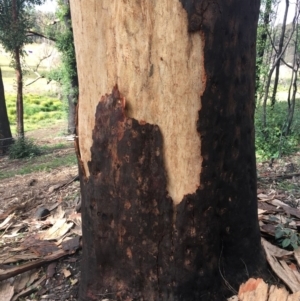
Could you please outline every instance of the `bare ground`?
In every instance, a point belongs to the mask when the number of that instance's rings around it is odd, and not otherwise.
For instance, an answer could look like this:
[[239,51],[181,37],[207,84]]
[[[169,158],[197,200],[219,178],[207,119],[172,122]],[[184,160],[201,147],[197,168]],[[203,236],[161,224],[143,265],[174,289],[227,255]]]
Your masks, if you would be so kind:
[[[0,271],[2,275],[13,265],[25,262],[14,261],[14,257],[27,254],[29,249],[23,246],[23,250],[17,250],[27,239],[46,231],[60,218],[63,212],[66,222],[70,223],[70,216],[76,214],[76,207],[80,201],[79,181],[75,178],[78,174],[77,164],[72,166],[60,166],[48,171],[42,171],[21,175],[17,174],[11,177],[0,180]],[[66,253],[57,260],[47,262],[40,267],[29,269],[26,280],[21,280],[16,276],[9,279],[10,288],[14,287],[14,296],[5,295],[7,280],[0,282],[0,300],[77,300],[78,283],[80,274],[79,269],[81,250],[81,246],[77,245],[75,249]],[[6,157],[0,157],[0,174],[13,171],[17,173],[22,165],[37,165],[54,157],[64,157],[74,152],[73,143],[68,141],[57,135],[61,129],[61,125],[56,125],[50,129],[33,131],[29,136],[35,139],[39,144],[51,147],[51,152],[43,156],[25,160],[10,160]],[[46,208],[50,211],[50,215],[45,222],[37,218],[40,208]],[[42,258],[46,259],[49,254],[40,252],[37,246],[30,246],[31,254],[36,254],[37,259]],[[80,231],[71,229],[68,234],[64,234],[65,238],[81,237]],[[20,282],[30,279],[35,279],[32,283],[33,288],[29,291],[27,286],[19,286]],[[9,223],[5,224],[5,220],[14,215],[15,223],[9,227]],[[64,144],[63,149],[55,149],[55,145],[60,141]],[[3,259],[5,255],[12,258],[9,264]],[[20,229],[15,227],[18,222],[26,225]],[[58,243],[61,238],[58,237],[54,240],[59,247]],[[47,224],[47,221],[52,218],[52,222]],[[20,298],[13,299],[20,293]],[[75,222],[73,228],[77,228]],[[59,211],[60,217],[56,216]],[[43,282],[38,283],[41,278]]]

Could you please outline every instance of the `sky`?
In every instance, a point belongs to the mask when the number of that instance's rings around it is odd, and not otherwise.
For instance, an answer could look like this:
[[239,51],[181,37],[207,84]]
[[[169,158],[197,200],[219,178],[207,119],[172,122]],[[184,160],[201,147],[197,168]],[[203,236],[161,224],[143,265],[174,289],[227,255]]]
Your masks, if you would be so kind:
[[[278,11],[278,13],[277,17],[276,24],[282,23],[283,21],[284,14],[286,6],[286,2],[285,0],[281,0],[279,4]],[[293,20],[295,12],[295,4],[296,0],[290,0],[289,10],[287,20],[287,24],[291,23]]]
[[57,0],[46,0],[45,4],[37,6],[37,9],[43,11],[55,12],[57,6],[56,1]]
[[[44,11],[48,11],[55,12],[57,6],[56,1],[57,0],[46,0],[45,4],[37,7],[39,8],[37,9]],[[285,0],[281,0],[278,8],[278,12],[277,19],[275,23],[277,24],[282,23],[285,9]],[[296,0],[290,0],[289,12],[288,17],[287,23],[291,23],[293,19],[295,10],[295,4]]]

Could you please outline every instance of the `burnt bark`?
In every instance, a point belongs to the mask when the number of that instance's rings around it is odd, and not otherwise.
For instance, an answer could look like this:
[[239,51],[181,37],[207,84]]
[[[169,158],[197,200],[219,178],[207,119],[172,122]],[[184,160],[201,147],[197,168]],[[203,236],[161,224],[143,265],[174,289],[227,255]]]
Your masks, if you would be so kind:
[[4,85],[3,84],[1,68],[0,69],[0,155],[2,155],[6,153],[8,148],[13,142],[13,140],[10,128],[9,120],[8,118],[6,106],[5,99]]
[[80,152],[77,141],[82,197],[83,254],[80,299],[85,300],[111,299],[119,300],[223,300],[234,292],[242,282],[252,276],[267,276],[266,263],[261,244],[257,216],[256,181],[256,168],[254,142],[254,113],[256,30],[259,7],[259,1],[221,0],[217,1],[181,0],[188,14],[188,34],[201,30],[205,41],[204,52],[204,63],[206,75],[206,87],[201,100],[197,129],[201,138],[201,155],[203,159],[200,185],[193,194],[186,195],[177,206],[167,193],[167,180],[163,157],[163,139],[158,126],[138,121],[125,115],[125,101],[116,86],[110,95],[103,96],[97,107],[89,167],[90,176],[86,177],[84,169],[80,162]]

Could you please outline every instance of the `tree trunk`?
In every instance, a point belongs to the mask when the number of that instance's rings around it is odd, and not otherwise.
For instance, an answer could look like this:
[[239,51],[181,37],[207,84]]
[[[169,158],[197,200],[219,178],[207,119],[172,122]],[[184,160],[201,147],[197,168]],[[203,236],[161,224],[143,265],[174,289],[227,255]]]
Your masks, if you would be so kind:
[[8,118],[6,106],[5,99],[4,85],[3,84],[1,68],[0,69],[0,155],[1,155],[5,154],[8,148],[13,142],[13,140],[10,128],[9,120]]
[[[286,25],[288,12],[289,8],[289,1],[291,0],[286,0],[286,5],[283,22],[281,30],[281,32],[279,44],[277,52],[277,56],[281,55],[282,56],[283,55],[282,51],[284,46],[284,41],[286,29]],[[274,106],[276,101],[277,87],[278,89],[279,74],[281,59],[280,59],[276,61],[275,74],[273,91],[271,101],[271,105]]]
[[[24,136],[24,123],[23,116],[24,112],[23,107],[23,81],[22,74],[21,59],[20,57],[21,53],[21,48],[17,46],[16,46],[13,52],[14,62],[16,75],[17,87],[17,100],[16,104],[17,118],[17,134],[19,138],[23,138]],[[12,18],[17,29],[18,23],[18,13],[17,2],[16,0],[12,0]]]
[[261,75],[264,63],[264,56],[266,48],[268,36],[268,31],[270,19],[270,17],[272,10],[272,0],[266,0],[266,2],[264,10],[262,23],[260,26],[260,35],[258,39],[257,51],[256,66],[256,82],[255,95],[256,103],[258,98],[258,94],[261,94]]
[[256,174],[254,139],[255,47],[259,1],[222,0],[212,1],[172,0],[134,1],[104,0],[70,0],[79,80],[79,101],[76,145],[79,163],[82,195],[83,251],[80,300],[222,300],[249,277],[266,274],[266,262],[262,251],[257,217]]
[[14,54],[15,62],[15,66],[17,85],[17,100],[16,104],[17,112],[17,134],[19,138],[23,138],[24,136],[24,121],[23,116],[24,118],[23,99],[23,85],[22,70],[20,58],[20,49],[18,46],[15,50]]
[[[69,67],[72,69],[71,72],[69,84],[69,88],[67,96],[68,104],[68,133],[70,134],[74,134],[75,132],[75,121],[76,107],[78,100],[78,81],[77,72],[76,59],[72,60],[70,59],[74,56],[70,55],[69,54],[68,59],[71,63]],[[65,5],[68,9],[64,15],[64,22],[67,30],[73,32],[73,30],[71,24],[70,2],[69,0],[63,0],[64,5]],[[71,51],[71,49],[68,50]]]

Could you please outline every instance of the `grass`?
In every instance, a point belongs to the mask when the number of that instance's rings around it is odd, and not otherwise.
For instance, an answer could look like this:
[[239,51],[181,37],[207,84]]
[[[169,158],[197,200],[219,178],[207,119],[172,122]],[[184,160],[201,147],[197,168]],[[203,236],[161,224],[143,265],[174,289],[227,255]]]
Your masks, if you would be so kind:
[[[57,84],[53,83],[48,84],[46,79],[40,79],[34,83],[29,85],[37,76],[33,71],[39,63],[41,59],[51,53],[50,57],[42,61],[38,69],[38,73],[48,72],[52,68],[56,66],[60,61],[59,56],[55,48],[46,44],[30,44],[25,47],[27,55],[24,56],[25,65],[23,78],[24,82],[24,122],[25,136],[27,131],[33,131],[39,129],[47,129],[57,124],[66,119],[66,105],[56,97],[58,90]],[[0,170],[0,180],[17,175],[23,175],[35,172],[48,171],[63,166],[69,166],[76,165],[77,161],[74,152],[71,153],[67,150],[62,152],[61,156],[56,150],[70,149],[70,143],[65,142],[54,145],[38,145],[42,153],[40,157],[34,157],[27,159],[20,159],[10,160],[7,167]],[[14,69],[10,65],[11,59],[10,55],[4,51],[0,45],[0,67],[2,71],[5,93],[7,110],[12,132],[12,134],[16,134],[16,78]]]
[[[27,131],[34,130],[40,128],[45,128],[50,125],[65,118],[66,116],[64,105],[61,101],[56,98],[50,97],[46,95],[40,95],[28,94],[24,96],[24,124],[25,132]],[[6,102],[7,110],[12,132],[13,134],[16,133],[16,100],[14,95],[6,95]]]
[[[41,128],[46,128],[59,120],[61,120],[66,117],[66,111],[65,104],[52,95],[58,90],[54,83],[48,85],[46,79],[40,79],[31,85],[27,86],[28,82],[29,83],[38,76],[33,71],[40,62],[38,70],[39,73],[46,72],[52,67],[59,63],[59,57],[56,49],[52,46],[45,44],[30,44],[25,46],[26,54],[24,57],[25,64],[23,69],[24,73],[23,77],[24,81],[24,126],[25,132]],[[11,127],[12,133],[16,134],[16,77],[14,69],[11,66],[11,57],[0,45],[0,64],[4,85],[7,109]],[[51,54],[49,58],[42,60],[50,54]]]
[[15,162],[20,161],[18,162],[22,163],[17,165],[21,167],[16,168],[18,169],[4,171],[0,172],[0,180],[18,175],[23,175],[35,172],[50,171],[61,166],[72,166],[77,164],[77,161],[75,153],[70,153],[59,157],[52,154],[45,155],[25,160],[23,159],[15,160]]

